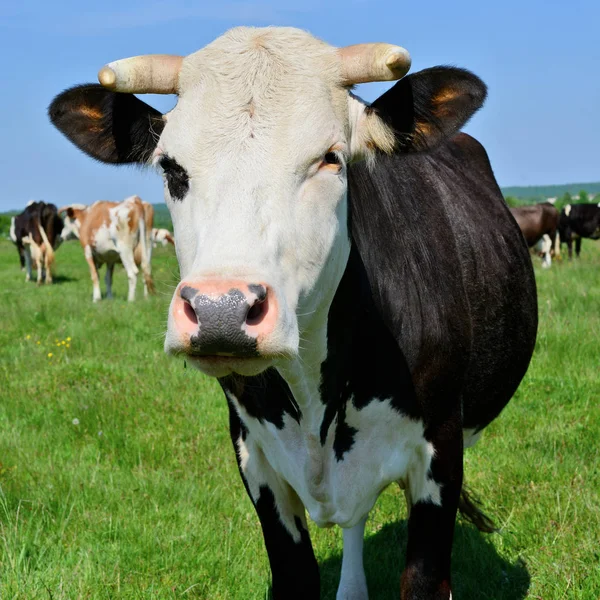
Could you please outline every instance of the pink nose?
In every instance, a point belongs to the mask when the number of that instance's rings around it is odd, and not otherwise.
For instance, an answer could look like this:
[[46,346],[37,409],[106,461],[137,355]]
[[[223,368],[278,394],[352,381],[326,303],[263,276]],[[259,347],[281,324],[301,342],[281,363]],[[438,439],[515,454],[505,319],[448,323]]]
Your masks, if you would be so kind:
[[262,340],[274,330],[277,319],[277,302],[274,292],[266,284],[250,284],[235,280],[218,280],[184,281],[180,283],[175,293],[172,311],[175,326],[190,354],[201,356],[221,355],[226,356],[260,356],[260,345]]

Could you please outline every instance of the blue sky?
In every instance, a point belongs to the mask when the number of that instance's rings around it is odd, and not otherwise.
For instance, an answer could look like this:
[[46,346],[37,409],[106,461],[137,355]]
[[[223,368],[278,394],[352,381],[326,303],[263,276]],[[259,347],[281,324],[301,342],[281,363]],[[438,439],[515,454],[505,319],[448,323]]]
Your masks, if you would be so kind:
[[[99,199],[119,200],[134,193],[151,202],[162,202],[162,185],[157,175],[149,170],[101,165],[86,157],[54,130],[46,116],[46,107],[57,93],[73,84],[96,81],[96,73],[103,64],[117,58],[146,53],[187,54],[197,50],[229,28],[238,25],[291,25],[305,29],[337,46],[370,41],[384,41],[405,46],[413,57],[413,71],[439,64],[459,65],[475,72],[489,85],[489,98],[483,110],[475,116],[466,129],[486,145],[500,185],[524,185],[600,181],[600,3],[596,0],[506,0],[499,2],[468,0],[418,2],[361,0],[256,0],[241,1],[215,0],[105,0],[100,4],[68,0],[58,2],[24,0],[0,5],[0,72],[2,76],[0,144],[0,210],[23,207],[29,199],[45,199],[59,205],[74,202],[89,203]],[[384,84],[361,85],[357,93],[370,102],[388,87]],[[150,96],[146,100],[161,110],[168,110],[176,100],[172,97]]]

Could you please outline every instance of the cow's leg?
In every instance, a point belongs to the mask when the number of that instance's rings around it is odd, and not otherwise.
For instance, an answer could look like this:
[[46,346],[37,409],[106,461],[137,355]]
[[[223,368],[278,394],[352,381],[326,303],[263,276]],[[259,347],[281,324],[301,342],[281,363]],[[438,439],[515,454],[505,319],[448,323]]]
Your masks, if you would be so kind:
[[39,287],[42,283],[43,273],[43,268],[44,266],[42,248],[37,246],[35,249],[35,257],[37,273],[37,279],[36,283]]
[[408,524],[408,536],[406,566],[401,578],[401,600],[449,600],[451,596],[451,554],[455,522],[462,484],[463,463],[462,465],[463,439],[459,418],[441,427],[436,428],[435,432],[427,431],[426,436],[430,443],[429,449],[423,451],[423,457],[431,457],[428,469],[428,460],[423,461],[422,468],[411,470],[409,477],[410,495],[412,502]]
[[580,256],[582,242],[582,238],[581,237],[577,237],[575,240],[575,249],[576,257],[579,258]]
[[336,600],[368,600],[368,593],[366,580],[363,563],[363,554],[364,532],[367,516],[352,528],[343,530],[343,554],[340,583],[337,591]]
[[570,232],[567,232],[565,239],[568,249],[568,259],[572,261],[572,237]]
[[84,254],[90,270],[90,274],[93,286],[93,302],[101,301],[101,292],[99,282],[98,271],[98,267],[94,259],[91,247],[87,244],[84,249]]
[[261,524],[272,575],[272,600],[318,600],[320,596],[320,579],[318,566],[313,551],[306,523],[304,507],[293,489],[277,475],[267,461],[260,447],[254,443],[249,433],[241,421],[235,408],[229,402],[230,418],[230,433],[235,450],[239,471],[248,494],[253,503]]
[[112,284],[114,268],[114,263],[106,263],[106,272],[105,276],[106,292],[106,298],[111,299],[113,298],[112,289]]
[[138,269],[135,264],[133,248],[121,246],[121,247],[118,246],[120,258],[128,277],[128,301],[135,301],[135,296],[137,279]]
[[25,271],[25,254],[23,245],[21,243],[17,242],[17,249],[19,254],[19,258],[21,267],[21,271]]
[[542,239],[542,244],[543,260],[542,264],[543,268],[551,268],[551,259],[552,241],[549,235],[545,234]]
[[26,269],[26,274],[25,281],[27,282],[32,279],[32,262],[31,251],[29,245],[24,247],[23,251]]
[[47,284],[52,284],[53,281],[51,268],[52,264],[52,255],[46,251],[44,254],[45,282]]

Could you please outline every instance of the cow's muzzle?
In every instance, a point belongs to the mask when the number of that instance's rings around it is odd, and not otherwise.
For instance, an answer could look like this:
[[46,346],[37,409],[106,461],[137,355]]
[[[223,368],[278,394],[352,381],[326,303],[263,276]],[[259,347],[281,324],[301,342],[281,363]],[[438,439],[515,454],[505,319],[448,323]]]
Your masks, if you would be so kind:
[[170,350],[197,359],[202,370],[209,371],[214,369],[203,367],[228,364],[226,359],[250,359],[264,357],[262,344],[271,334],[276,326],[278,315],[278,304],[274,292],[268,285],[261,283],[254,284],[233,280],[202,280],[200,281],[183,281],[178,285],[171,307],[171,317],[169,325],[178,341]]

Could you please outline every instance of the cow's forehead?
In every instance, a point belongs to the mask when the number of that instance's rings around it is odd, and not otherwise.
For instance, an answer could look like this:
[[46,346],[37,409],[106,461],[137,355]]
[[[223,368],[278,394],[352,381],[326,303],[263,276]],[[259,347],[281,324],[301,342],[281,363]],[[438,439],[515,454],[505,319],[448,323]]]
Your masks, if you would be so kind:
[[256,127],[264,134],[267,130],[293,129],[310,117],[314,129],[329,131],[336,124],[345,127],[348,119],[347,89],[341,84],[341,69],[337,49],[302,31],[291,28],[270,28],[258,29],[245,27],[231,30],[204,48],[184,59],[180,75],[178,105],[168,119],[205,136],[213,131],[222,144],[229,132],[240,138],[251,134]]
[[261,28],[240,27],[230,30],[202,49],[188,56],[184,59],[179,81],[180,90],[184,92],[198,83],[198,79],[207,73],[220,74],[222,83],[227,80],[242,88],[249,85],[267,86],[275,81],[280,84],[285,80],[308,83],[317,79],[326,82],[331,86],[339,86],[341,82],[341,67],[337,49],[304,31],[293,28]]

